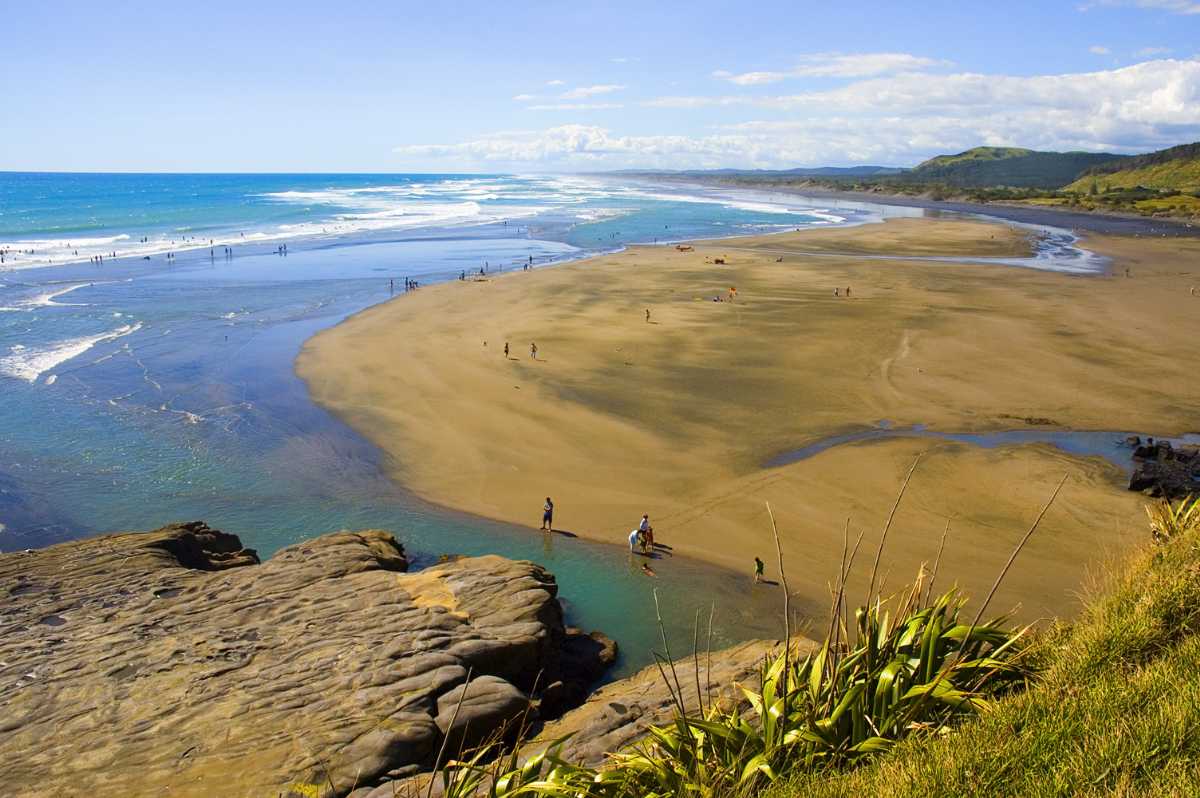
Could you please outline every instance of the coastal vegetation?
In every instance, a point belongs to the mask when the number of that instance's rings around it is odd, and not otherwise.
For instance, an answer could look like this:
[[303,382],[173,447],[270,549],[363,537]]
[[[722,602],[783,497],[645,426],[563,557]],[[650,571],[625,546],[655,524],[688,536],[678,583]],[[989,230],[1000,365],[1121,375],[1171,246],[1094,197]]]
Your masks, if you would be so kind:
[[1107,191],[1117,188],[1138,188],[1173,189],[1193,192],[1200,191],[1200,142],[1178,146],[1101,165],[1085,171],[1078,179],[1066,186],[1064,190],[1078,193],[1091,191],[1094,185],[1098,191]]
[[[1080,152],[1044,152],[1012,147],[977,147],[960,153],[936,156],[906,170],[869,167],[870,171],[801,169],[773,172],[726,172],[707,175],[709,179],[750,187],[838,190],[979,203],[1018,203],[1082,211],[1187,218],[1200,218],[1200,143],[1193,143],[1135,156]],[[693,177],[705,177],[705,173],[688,173]]]
[[[522,763],[515,754],[490,765],[484,763],[488,748],[448,764],[439,775],[446,796],[727,796],[763,794],[776,798],[788,796],[1022,794],[1190,794],[1200,777],[1196,729],[1200,724],[1200,685],[1192,676],[1200,663],[1200,501],[1194,498],[1172,505],[1163,502],[1148,509],[1154,540],[1109,574],[1077,623],[1055,623],[1037,633],[1008,629],[1002,620],[979,624],[986,600],[971,623],[961,623],[962,597],[956,588],[930,600],[938,563],[890,604],[875,594],[846,623],[844,571],[835,592],[828,633],[816,653],[791,661],[788,648],[763,666],[759,690],[744,689],[741,707],[678,705],[674,723],[651,729],[647,740],[596,768],[577,766],[560,757],[556,745]],[[661,672],[667,686],[684,678],[665,655]]]
[[1070,152],[1043,152],[1019,148],[989,147],[977,147],[957,154],[936,156],[923,162],[900,177],[900,181],[963,188],[986,188],[1000,186],[1015,188],[1053,189],[1068,183],[1086,169],[1105,163],[1120,163],[1125,157],[1108,153]]
[[1033,638],[1027,650],[1027,666],[1038,672],[1030,689],[997,702],[992,710],[949,735],[914,737],[860,770],[835,774],[796,773],[767,794],[773,798],[796,796],[955,796],[969,794],[1049,795],[1195,795],[1200,781],[1200,697],[1200,610],[1200,502],[1195,498],[1172,505],[1158,504],[1150,509],[1155,540],[1097,578],[1085,610],[1075,623],[1056,623]]

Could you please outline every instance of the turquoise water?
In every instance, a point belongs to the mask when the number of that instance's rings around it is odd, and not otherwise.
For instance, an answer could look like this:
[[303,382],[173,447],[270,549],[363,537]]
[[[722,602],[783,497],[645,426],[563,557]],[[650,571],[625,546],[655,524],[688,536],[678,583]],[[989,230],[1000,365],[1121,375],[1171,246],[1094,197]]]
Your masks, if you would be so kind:
[[634,183],[568,178],[474,176],[16,175],[0,175],[0,371],[0,552],[28,548],[107,531],[151,528],[173,520],[202,519],[267,554],[300,540],[343,528],[381,527],[396,532],[420,568],[443,554],[497,553],[541,562],[557,575],[570,621],[610,633],[623,645],[619,674],[646,663],[658,639],[651,592],[656,587],[677,646],[690,646],[695,615],[716,606],[714,645],[780,632],[779,595],[738,575],[679,558],[660,558],[650,579],[624,549],[482,520],[425,505],[385,478],[380,452],[311,402],[291,366],[303,340],[359,309],[390,298],[389,282],[450,280],[464,270],[512,268],[532,257],[536,267],[641,241],[746,233],[879,218],[861,205],[836,211],[790,199],[668,190]]
[[911,437],[960,442],[984,448],[1038,444],[1047,445],[1074,456],[1103,458],[1127,474],[1132,473],[1133,467],[1131,438],[1167,440],[1177,445],[1200,443],[1200,434],[1190,433],[1175,437],[1135,432],[1051,429],[1029,429],[966,433],[929,430],[924,425],[896,428],[884,421],[876,427],[826,437],[800,448],[783,452],[771,458],[763,466],[767,468],[778,467],[810,458],[837,446],[854,443]]

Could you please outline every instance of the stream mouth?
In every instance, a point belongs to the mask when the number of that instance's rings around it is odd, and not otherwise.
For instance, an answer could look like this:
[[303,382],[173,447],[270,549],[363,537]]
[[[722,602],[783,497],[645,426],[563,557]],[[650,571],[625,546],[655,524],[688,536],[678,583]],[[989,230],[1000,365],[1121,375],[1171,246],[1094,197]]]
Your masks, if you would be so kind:
[[1050,429],[1031,429],[970,433],[933,431],[920,424],[907,427],[893,427],[889,421],[881,421],[873,428],[829,436],[799,448],[785,451],[764,462],[764,468],[774,468],[806,460],[835,447],[859,442],[903,438],[920,438],[965,443],[984,448],[1040,444],[1049,445],[1069,455],[1080,457],[1102,457],[1128,474],[1132,473],[1134,465],[1132,458],[1134,437],[1144,441],[1149,438],[1168,441],[1173,445],[1200,444],[1200,433],[1189,433],[1179,436],[1154,436],[1143,433],[1115,431],[1085,431]]

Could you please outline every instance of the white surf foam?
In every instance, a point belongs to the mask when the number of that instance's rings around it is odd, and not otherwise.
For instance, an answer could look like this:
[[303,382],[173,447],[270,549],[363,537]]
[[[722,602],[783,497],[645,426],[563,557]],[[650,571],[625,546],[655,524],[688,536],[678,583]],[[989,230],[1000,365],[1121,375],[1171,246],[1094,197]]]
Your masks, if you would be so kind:
[[636,212],[636,209],[629,208],[625,209],[615,208],[596,208],[594,209],[584,209],[574,212],[575,218],[583,222],[593,222],[609,220],[623,217]]
[[86,303],[79,303],[57,302],[56,298],[92,284],[90,283],[79,283],[43,293],[17,304],[23,308],[30,309],[40,307],[63,306],[86,306]]
[[84,353],[99,343],[120,338],[131,334],[142,328],[141,321],[131,325],[125,325],[109,332],[60,341],[41,347],[28,347],[21,345],[15,345],[10,348],[10,354],[0,358],[0,374],[33,383],[43,374],[59,365]]
[[15,305],[0,307],[0,311],[21,312],[28,312],[47,307],[86,307],[89,303],[58,302],[57,298],[84,287],[95,285],[97,283],[77,283],[41,293],[32,297],[20,300]]

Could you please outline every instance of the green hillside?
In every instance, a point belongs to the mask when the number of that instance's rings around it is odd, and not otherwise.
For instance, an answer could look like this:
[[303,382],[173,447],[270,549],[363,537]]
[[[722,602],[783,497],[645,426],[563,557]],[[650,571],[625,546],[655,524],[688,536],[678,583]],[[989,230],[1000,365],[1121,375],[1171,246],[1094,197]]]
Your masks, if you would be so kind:
[[[796,772],[765,794],[764,798],[838,798],[863,795],[878,798],[955,798],[962,796],[1196,796],[1200,791],[1200,612],[1200,503],[1194,500],[1170,516],[1181,521],[1164,541],[1135,554],[1125,566],[1109,573],[1077,622],[1050,626],[1026,652],[1035,675],[1028,688],[996,703],[992,710],[941,735],[913,735],[865,767],[837,772]],[[1155,536],[1161,540],[1163,513],[1155,513]]]
[[932,157],[912,169],[900,171],[884,167],[824,168],[775,171],[734,171],[686,173],[690,176],[716,178],[723,183],[746,187],[803,190],[814,188],[920,197],[935,201],[956,200],[980,203],[1017,203],[1082,211],[1190,219],[1200,218],[1200,142],[1134,156],[1079,152],[1058,153],[1006,147],[977,147],[955,154]]
[[978,147],[958,154],[939,156],[925,161],[903,176],[906,182],[935,183],[955,187],[989,187],[1002,186],[1028,188],[1056,188],[1074,180],[1086,169],[1122,160],[1123,156],[1106,153],[1065,152],[1041,152],[1022,148]]
[[1105,164],[1089,170],[1065,187],[1065,191],[1084,193],[1093,193],[1116,189],[1134,189],[1138,188],[1169,189],[1187,192],[1200,191],[1200,143],[1192,143],[1129,158],[1114,164]]
[[1013,148],[980,146],[954,155],[941,155],[933,157],[921,163],[915,168],[920,169],[925,168],[946,167],[956,164],[971,163],[981,161],[994,161],[1022,157],[1034,154],[1035,151],[1024,148]]

